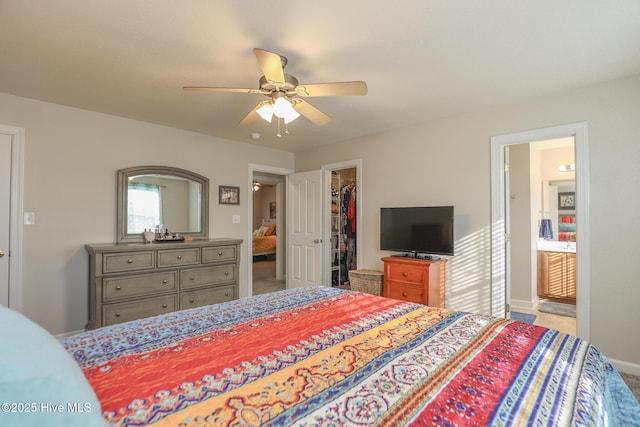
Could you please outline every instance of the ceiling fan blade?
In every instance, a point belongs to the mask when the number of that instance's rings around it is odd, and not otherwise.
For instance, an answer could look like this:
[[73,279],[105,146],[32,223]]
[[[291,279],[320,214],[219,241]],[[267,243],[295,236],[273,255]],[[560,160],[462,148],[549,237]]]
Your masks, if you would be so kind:
[[217,92],[223,92],[246,93],[264,93],[268,94],[269,92],[264,91],[260,89],[237,88],[221,87],[207,87],[189,86],[185,86],[182,90],[189,91],[194,91]]
[[293,108],[299,113],[317,125],[322,126],[328,123],[332,120],[329,116],[319,110],[307,102],[298,98],[293,100],[295,102]]
[[239,122],[239,125],[243,125],[242,126],[250,124],[254,122],[259,118],[260,118],[259,114],[256,112],[264,103],[264,101],[259,103]]
[[350,82],[343,82],[327,83],[298,85],[295,90],[298,95],[305,97],[336,96],[357,96],[366,95],[368,91],[366,83],[362,81],[354,81]]
[[270,82],[277,86],[280,85],[284,85],[285,80],[282,62],[280,55],[272,52],[256,48],[254,48],[254,52],[260,67],[266,79]]

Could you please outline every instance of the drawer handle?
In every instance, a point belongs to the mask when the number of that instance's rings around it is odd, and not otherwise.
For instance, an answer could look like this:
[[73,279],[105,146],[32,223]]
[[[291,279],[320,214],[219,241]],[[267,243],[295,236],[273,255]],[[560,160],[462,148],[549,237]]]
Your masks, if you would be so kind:
[[403,292],[402,295],[403,297],[407,297],[408,295],[408,293],[407,292]]
[[408,273],[406,272],[404,272],[402,273],[403,277],[407,277],[408,275]]
[[169,306],[167,304],[163,304],[162,307],[162,308],[166,308]]
[[230,272],[229,274],[229,271],[225,271],[225,276],[229,276]]
[[128,263],[130,264],[134,262],[133,261],[132,259],[128,259],[127,262]]
[[115,312],[115,317],[120,317],[121,315],[118,311],[116,314]]
[[229,294],[227,291],[225,294],[225,297],[228,297],[229,295]]
[[177,257],[178,260],[181,260],[182,258],[181,254],[180,256],[179,254]]
[[166,280],[165,278],[162,282],[163,284],[167,284],[168,282],[167,278]]
[[192,298],[188,301],[191,303],[194,303],[195,300]]
[[196,278],[194,276],[190,276],[190,280],[194,280]]
[[221,252],[220,250],[218,253],[219,256],[222,256],[223,254],[222,250]]
[[116,286],[115,289],[119,291],[120,290],[122,289],[120,285]]

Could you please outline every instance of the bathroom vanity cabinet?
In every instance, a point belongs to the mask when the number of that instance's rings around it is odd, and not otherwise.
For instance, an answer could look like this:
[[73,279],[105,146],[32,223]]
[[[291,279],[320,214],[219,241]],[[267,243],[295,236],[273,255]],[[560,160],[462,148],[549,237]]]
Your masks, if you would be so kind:
[[557,302],[576,304],[576,252],[538,251],[538,297],[553,300]]

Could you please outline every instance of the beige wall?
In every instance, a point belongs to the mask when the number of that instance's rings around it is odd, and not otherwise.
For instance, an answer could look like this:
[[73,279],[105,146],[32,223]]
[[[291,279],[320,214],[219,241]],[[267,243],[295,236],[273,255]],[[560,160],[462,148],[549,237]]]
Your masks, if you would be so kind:
[[[637,259],[640,228],[637,224],[637,216],[640,211],[640,167],[640,76],[629,78],[511,105],[472,112],[378,135],[306,151],[296,155],[296,171],[317,169],[323,164],[359,158],[363,159],[363,180],[360,193],[364,208],[363,268],[382,268],[380,257],[387,255],[379,250],[379,208],[383,206],[405,205],[454,204],[456,209],[456,255],[448,264],[448,307],[489,313],[490,287],[490,136],[584,121],[588,122],[590,161],[590,188],[591,248],[591,340],[611,358],[628,363],[640,370],[640,332],[628,327],[640,324],[640,311],[635,307],[640,299],[640,264]],[[612,207],[622,207],[613,213]]]
[[276,218],[270,218],[270,203],[276,201],[276,194],[275,187],[270,187],[264,186],[258,191],[253,193],[253,229],[258,229],[262,222],[262,220],[275,223]]
[[[87,290],[88,262],[84,244],[115,242],[116,170],[139,165],[164,165],[188,169],[210,178],[210,236],[246,239],[248,223],[247,200],[252,194],[247,184],[248,164],[253,163],[289,169],[294,168],[294,156],[290,153],[121,118],[8,95],[0,93],[0,124],[25,128],[24,211],[35,212],[36,225],[24,227],[23,252],[23,312],[54,334],[82,330],[87,320]],[[240,206],[218,205],[218,185],[240,186]],[[248,291],[246,282],[247,260],[242,258],[240,273],[240,296],[246,296]],[[241,224],[232,224],[232,215],[241,215]]]

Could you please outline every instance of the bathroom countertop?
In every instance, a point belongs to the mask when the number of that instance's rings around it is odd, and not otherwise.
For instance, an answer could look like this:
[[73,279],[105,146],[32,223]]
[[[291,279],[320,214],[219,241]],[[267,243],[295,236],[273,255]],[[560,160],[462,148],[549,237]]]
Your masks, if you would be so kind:
[[576,253],[576,242],[554,241],[540,240],[542,241],[538,241],[537,250],[542,251],[548,251],[563,252]]

